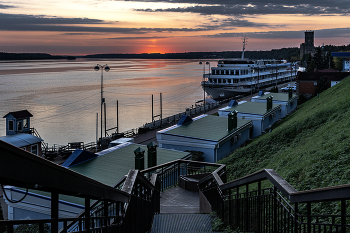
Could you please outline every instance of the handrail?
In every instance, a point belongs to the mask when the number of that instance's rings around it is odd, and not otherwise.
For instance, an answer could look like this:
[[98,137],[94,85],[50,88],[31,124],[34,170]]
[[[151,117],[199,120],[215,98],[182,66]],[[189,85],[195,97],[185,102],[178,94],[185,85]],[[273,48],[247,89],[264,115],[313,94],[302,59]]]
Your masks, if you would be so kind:
[[[77,221],[81,219],[85,214],[85,210],[82,211],[77,215],[75,219],[70,219],[71,222],[67,224],[67,229],[71,228],[75,223],[75,221]],[[113,184],[113,188],[119,189],[118,188],[127,178],[127,176],[125,176],[119,180],[114,186]],[[92,209],[96,207],[98,207],[96,206],[102,202],[100,200],[96,200],[91,204],[90,209]],[[58,232],[62,232],[64,230],[62,229]]]
[[284,195],[293,203],[298,202],[300,203],[312,201],[321,201],[341,199],[350,197],[350,184],[334,186],[322,188],[308,190],[302,191],[298,191],[285,180],[276,172],[272,169],[264,169],[246,176],[235,180],[220,186],[221,190],[231,189],[240,186],[256,182],[260,180],[268,180]]
[[[61,166],[41,157],[36,156],[28,152],[2,141],[0,141],[1,158],[2,162],[0,164],[0,183],[5,184],[11,183],[13,185],[26,188],[29,186],[34,185],[36,189],[45,191],[56,190],[60,190],[62,194],[71,195],[81,197],[82,195],[82,189],[87,197],[94,199],[100,199],[102,198],[113,201],[120,201],[124,202],[129,199],[129,195],[121,191],[73,171]],[[20,172],[16,169],[12,168],[21,168]],[[53,181],[52,177],[56,177]],[[52,174],[49,176],[46,174]]]
[[[293,187],[276,172],[272,169],[264,169],[246,176],[224,184],[221,178],[217,173],[218,169],[210,175],[199,181],[198,187],[205,197],[209,204],[226,225],[230,225],[234,229],[238,229],[249,232],[340,232],[344,233],[348,231],[350,227],[347,223],[350,216],[347,213],[348,205],[347,203],[350,199],[350,184],[329,187],[302,191],[298,191]],[[332,214],[326,214],[319,209],[318,202],[322,202],[331,209]],[[268,180],[273,184],[273,188],[261,189],[261,182],[264,180]],[[254,183],[258,185],[254,186],[248,187]]]
[[180,163],[189,163],[201,165],[215,166],[220,167],[224,165],[222,164],[213,163],[205,162],[196,161],[190,160],[179,159],[159,165],[146,169],[142,170],[141,173],[145,173],[153,171],[161,168],[168,167],[175,164]]

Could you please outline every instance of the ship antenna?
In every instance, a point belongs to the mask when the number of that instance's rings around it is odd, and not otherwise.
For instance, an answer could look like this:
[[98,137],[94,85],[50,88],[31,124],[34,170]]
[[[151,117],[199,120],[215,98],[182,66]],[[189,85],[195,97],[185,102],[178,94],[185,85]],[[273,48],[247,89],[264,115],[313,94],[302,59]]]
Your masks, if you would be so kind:
[[241,59],[244,59],[245,46],[248,38],[245,36],[244,35],[243,44],[243,48],[242,55]]

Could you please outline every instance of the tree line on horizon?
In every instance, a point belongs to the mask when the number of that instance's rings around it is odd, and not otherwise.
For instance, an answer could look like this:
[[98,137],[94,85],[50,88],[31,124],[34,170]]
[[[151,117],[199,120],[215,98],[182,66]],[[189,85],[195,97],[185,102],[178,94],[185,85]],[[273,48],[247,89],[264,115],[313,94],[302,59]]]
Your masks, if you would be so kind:
[[[163,54],[157,53],[129,54],[97,54],[82,56],[82,58],[105,58],[109,59],[118,58],[131,59],[135,58],[152,59],[215,59],[236,58],[240,59],[242,55],[242,51],[222,51],[220,52],[195,52],[173,53],[167,53]],[[250,59],[268,59],[285,60],[293,62],[298,61],[307,61],[308,57],[304,57],[300,58],[300,48],[296,47],[286,48],[274,49],[267,51],[248,51],[250,50],[245,51],[245,58]],[[10,53],[0,52],[0,60],[32,60],[55,59],[75,59],[77,56],[57,56],[44,53]],[[337,46],[333,45],[328,45],[322,46],[322,50],[329,53],[333,52],[350,51],[350,44],[346,45]]]

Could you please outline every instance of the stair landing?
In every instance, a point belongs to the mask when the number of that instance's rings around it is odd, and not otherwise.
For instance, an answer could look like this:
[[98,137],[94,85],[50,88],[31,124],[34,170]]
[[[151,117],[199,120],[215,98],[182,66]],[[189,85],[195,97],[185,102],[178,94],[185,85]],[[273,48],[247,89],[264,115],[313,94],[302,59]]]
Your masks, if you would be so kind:
[[197,232],[203,233],[210,232],[212,233],[211,217],[207,214],[159,214],[154,216],[152,231],[149,233],[193,233]]
[[179,187],[175,187],[161,193],[160,204],[160,214],[165,213],[170,214],[168,213],[190,214],[199,213],[199,192],[189,191]]

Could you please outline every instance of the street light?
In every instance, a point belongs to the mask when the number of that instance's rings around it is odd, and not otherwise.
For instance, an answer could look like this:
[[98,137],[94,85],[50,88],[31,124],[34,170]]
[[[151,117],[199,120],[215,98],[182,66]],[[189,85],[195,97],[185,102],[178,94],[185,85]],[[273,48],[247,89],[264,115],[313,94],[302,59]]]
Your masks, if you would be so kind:
[[103,106],[105,102],[105,99],[103,97],[103,71],[104,69],[107,73],[110,69],[107,65],[108,64],[103,65],[97,64],[94,68],[95,71],[99,71],[101,68],[101,150],[102,148],[102,137],[103,137],[102,133],[103,123],[102,116],[103,110]]
[[254,78],[252,76],[253,73],[255,73],[255,70],[252,66],[251,69],[251,99],[253,96],[253,92],[252,94],[253,90],[253,82]]
[[201,65],[203,64],[203,85],[204,95],[203,99],[204,113],[206,112],[205,101],[205,95],[206,97],[205,90],[205,65],[209,65],[209,70],[208,75],[209,73],[209,79],[210,77],[210,62],[207,61],[204,65],[203,63],[204,62],[199,62],[200,66]]

